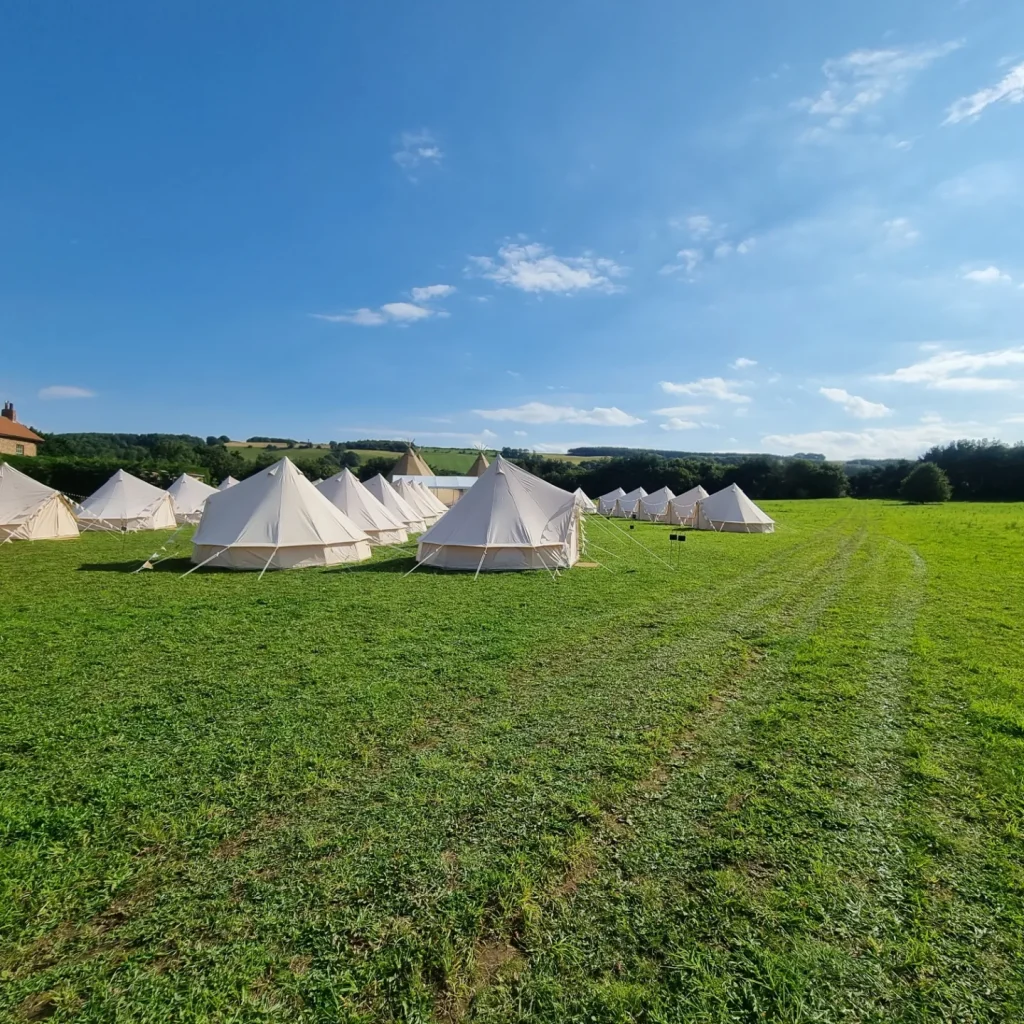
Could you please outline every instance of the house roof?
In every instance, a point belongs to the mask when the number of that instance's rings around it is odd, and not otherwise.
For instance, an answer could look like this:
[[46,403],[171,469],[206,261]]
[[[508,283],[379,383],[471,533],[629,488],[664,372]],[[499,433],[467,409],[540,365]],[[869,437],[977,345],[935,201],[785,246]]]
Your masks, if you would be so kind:
[[27,427],[18,422],[7,419],[7,417],[0,417],[0,437],[11,439],[22,440],[33,442],[42,442],[45,440]]

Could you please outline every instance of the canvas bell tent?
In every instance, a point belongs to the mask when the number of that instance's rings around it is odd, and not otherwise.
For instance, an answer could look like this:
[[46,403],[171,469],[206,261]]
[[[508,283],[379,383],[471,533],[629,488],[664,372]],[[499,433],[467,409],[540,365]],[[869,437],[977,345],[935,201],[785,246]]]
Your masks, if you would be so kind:
[[370,541],[367,535],[324,495],[285,457],[273,465],[209,499],[193,539],[192,563],[238,570],[274,570],[321,566],[362,561],[371,557]]
[[416,487],[409,480],[397,480],[393,486],[400,497],[417,512],[425,524],[429,527],[439,519],[441,515]]
[[585,493],[582,488],[578,488],[572,493],[578,507],[586,513],[596,513],[598,510],[597,506]]
[[641,487],[625,494],[617,499],[613,505],[610,514],[612,517],[621,518],[632,518],[636,513],[641,499],[647,496],[647,492]]
[[217,489],[196,478],[183,473],[167,488],[173,503],[177,524],[197,524],[200,520],[205,502],[208,497],[218,493]]
[[337,474],[315,485],[320,492],[338,508],[376,544],[402,544],[408,539],[407,529],[403,521],[390,511],[346,468]]
[[733,484],[728,487],[698,501],[696,508],[696,524],[698,529],[722,532],[758,533],[774,533],[774,521],[747,496],[738,485]]
[[667,485],[639,500],[636,511],[636,519],[663,523],[668,521],[668,509],[670,501],[675,497],[673,493]]
[[402,522],[409,533],[421,533],[426,527],[422,515],[400,496],[394,488],[382,475],[378,474],[363,484],[367,490],[383,504],[387,510]]
[[167,529],[174,529],[177,525],[172,499],[170,493],[119,469],[111,478],[79,506],[78,519],[80,530],[130,532]]
[[674,498],[668,504],[668,522],[672,525],[696,526],[696,503],[702,499],[708,497],[708,493],[703,486],[699,485]]
[[399,476],[430,476],[434,473],[419,453],[409,446],[406,451],[397,461],[389,474],[389,478],[393,481]]
[[417,561],[421,564],[445,569],[477,572],[567,568],[578,560],[580,510],[573,495],[528,473],[499,456],[469,492],[434,526],[419,539]]
[[612,513],[615,503],[619,498],[624,496],[626,492],[621,487],[617,487],[616,489],[598,498],[598,511],[602,514],[607,516]]
[[10,540],[74,539],[80,535],[72,505],[61,493],[37,481],[4,462],[0,467],[0,543]]
[[239,483],[237,479],[229,475],[219,484],[217,490],[222,491],[229,489]]
[[447,512],[448,506],[425,484],[419,481],[414,481],[413,485],[424,498],[427,503],[438,515],[442,515]]

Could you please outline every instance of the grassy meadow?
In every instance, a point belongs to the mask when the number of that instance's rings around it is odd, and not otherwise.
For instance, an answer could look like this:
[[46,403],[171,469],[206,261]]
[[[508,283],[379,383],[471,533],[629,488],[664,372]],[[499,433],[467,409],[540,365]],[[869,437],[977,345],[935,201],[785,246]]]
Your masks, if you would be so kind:
[[487,576],[409,570],[411,550],[379,550],[370,564],[265,575],[199,571],[182,579],[187,562],[173,558],[151,573],[129,574],[167,535],[85,535],[78,541],[0,546],[0,1019],[69,1021],[532,1022],[994,1022],[1024,1018],[1024,506],[958,504],[918,507],[844,500],[764,503],[780,524],[774,536],[690,534],[668,567],[639,545],[668,560],[667,528],[589,522],[590,554],[608,568]]

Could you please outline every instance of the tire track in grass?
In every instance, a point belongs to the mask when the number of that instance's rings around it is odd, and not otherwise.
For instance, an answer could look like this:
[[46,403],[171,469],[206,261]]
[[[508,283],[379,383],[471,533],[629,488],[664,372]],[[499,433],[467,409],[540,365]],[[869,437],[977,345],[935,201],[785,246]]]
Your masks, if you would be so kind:
[[[751,582],[738,578],[695,595],[673,594],[655,610],[641,606],[601,621],[618,629],[581,651],[579,641],[528,669],[512,670],[507,688],[486,701],[436,708],[445,718],[429,749],[409,749],[408,735],[391,736],[372,771],[354,771],[348,759],[319,763],[306,786],[306,802],[295,805],[294,783],[283,788],[289,804],[262,812],[272,829],[247,824],[236,855],[163,859],[152,900],[119,926],[117,949],[108,935],[100,945],[87,928],[52,951],[60,962],[30,973],[32,990],[63,984],[89,992],[94,1018],[118,991],[161,1005],[187,997],[198,1006],[233,957],[249,964],[242,974],[257,973],[259,1006],[283,992],[293,1012],[306,1005],[317,1020],[361,1006],[401,1016],[400,1006],[431,1014],[438,983],[473,972],[474,938],[483,930],[529,919],[539,889],[561,876],[573,850],[600,819],[601,806],[644,777],[694,710],[713,700],[716,686],[743,665],[768,626],[799,620],[841,573],[863,538],[850,535],[849,525],[827,530],[765,566],[754,592],[737,597]],[[642,662],[654,679],[630,680],[628,669]],[[262,972],[277,964],[304,963],[301,975],[278,965],[268,983]],[[189,972],[149,968],[170,960]]]
[[474,1020],[840,1021],[885,1020],[900,984],[887,967],[883,937],[900,932],[903,885],[899,836],[901,784],[898,749],[902,737],[909,645],[922,588],[922,568],[901,545],[875,540],[830,596],[836,599],[790,650],[769,652],[723,715],[708,722],[661,786],[645,793],[600,835],[591,852],[597,867],[570,895],[556,894],[523,939],[529,957],[520,978],[486,992]]

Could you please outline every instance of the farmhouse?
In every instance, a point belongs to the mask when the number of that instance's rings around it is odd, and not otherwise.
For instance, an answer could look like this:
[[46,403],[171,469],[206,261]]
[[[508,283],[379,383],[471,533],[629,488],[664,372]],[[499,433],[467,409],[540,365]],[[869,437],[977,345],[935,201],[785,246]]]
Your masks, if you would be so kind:
[[32,456],[37,456],[37,445],[43,442],[43,438],[38,435],[27,427],[17,421],[16,413],[12,403],[6,402],[0,412],[0,454]]

